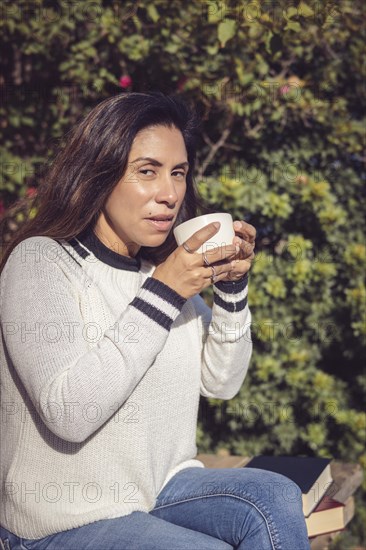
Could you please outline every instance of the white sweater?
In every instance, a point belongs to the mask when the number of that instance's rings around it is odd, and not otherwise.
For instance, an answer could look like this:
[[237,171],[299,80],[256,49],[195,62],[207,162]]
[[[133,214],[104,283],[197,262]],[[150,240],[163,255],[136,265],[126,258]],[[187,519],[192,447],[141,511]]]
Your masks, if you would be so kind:
[[0,524],[20,537],[39,538],[98,520],[123,516],[137,510],[148,512],[154,508],[157,495],[173,475],[184,468],[204,465],[197,459],[196,435],[199,395],[229,400],[238,393],[247,372],[252,350],[250,331],[251,316],[247,303],[247,278],[231,283],[218,282],[214,287],[214,302],[211,310],[199,294],[187,300],[163,283],[151,277],[155,266],[144,260],[122,256],[89,234],[81,240],[58,241],[42,236],[25,239],[14,249],[0,277],[1,321],[2,336],[0,346],[1,372],[1,488],[2,494]]

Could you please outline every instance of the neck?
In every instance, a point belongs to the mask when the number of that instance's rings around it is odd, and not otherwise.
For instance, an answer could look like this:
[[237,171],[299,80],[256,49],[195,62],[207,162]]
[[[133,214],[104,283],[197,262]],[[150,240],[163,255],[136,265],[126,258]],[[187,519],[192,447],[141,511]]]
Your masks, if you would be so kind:
[[131,258],[135,257],[138,252],[140,247],[133,243],[126,245],[118,235],[116,231],[113,228],[110,222],[108,222],[103,213],[102,213],[93,230],[93,231],[96,236],[104,245],[120,255],[126,256]]

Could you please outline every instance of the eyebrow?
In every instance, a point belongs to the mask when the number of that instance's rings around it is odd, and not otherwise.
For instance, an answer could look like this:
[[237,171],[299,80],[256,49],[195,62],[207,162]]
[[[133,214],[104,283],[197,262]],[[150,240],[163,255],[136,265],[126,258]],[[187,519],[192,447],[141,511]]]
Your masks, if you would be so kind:
[[[133,163],[135,163],[139,161],[145,161],[155,166],[161,167],[162,165],[163,164],[158,161],[150,157],[139,157],[134,160],[130,162]],[[174,169],[177,168],[189,167],[189,163],[186,161],[185,161],[174,166]]]

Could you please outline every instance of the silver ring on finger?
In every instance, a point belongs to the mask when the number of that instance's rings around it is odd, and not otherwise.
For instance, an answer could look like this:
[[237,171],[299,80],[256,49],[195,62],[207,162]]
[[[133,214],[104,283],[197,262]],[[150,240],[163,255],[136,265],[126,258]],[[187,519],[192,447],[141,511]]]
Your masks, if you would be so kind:
[[190,248],[185,241],[182,245],[184,249],[188,252],[192,254],[194,253],[194,251],[190,249]]
[[210,266],[212,270],[212,275],[210,277],[212,284],[214,281],[215,276],[216,278],[216,274],[215,267],[214,266]]
[[206,253],[205,252],[203,259],[204,259],[204,263],[207,267],[208,266],[210,265],[206,255]]

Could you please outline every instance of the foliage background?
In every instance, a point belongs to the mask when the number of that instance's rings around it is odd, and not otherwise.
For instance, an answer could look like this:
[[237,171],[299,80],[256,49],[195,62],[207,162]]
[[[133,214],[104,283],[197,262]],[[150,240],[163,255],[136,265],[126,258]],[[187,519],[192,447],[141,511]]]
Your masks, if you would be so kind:
[[[366,465],[364,400],[366,387],[364,369],[366,334],[365,311],[365,242],[363,234],[365,210],[364,96],[365,68],[363,61],[366,18],[360,1],[246,2],[239,0],[182,2],[178,0],[156,0],[119,3],[113,0],[73,1],[18,0],[16,4],[6,1],[2,5],[2,38],[5,55],[1,63],[2,105],[1,109],[2,157],[1,190],[2,242],[6,241],[28,215],[34,215],[31,203],[48,163],[74,123],[100,100],[126,90],[178,92],[197,108],[202,117],[197,184],[202,195],[211,206],[254,224],[258,231],[256,259],[251,272],[249,293],[253,322],[254,351],[250,371],[240,393],[230,401],[202,399],[197,436],[199,451],[241,454],[297,454],[325,456]],[[366,493],[358,492],[358,512],[348,532],[337,539],[332,548],[350,548],[365,542],[366,511],[361,501]],[[212,304],[211,288],[202,295]]]

